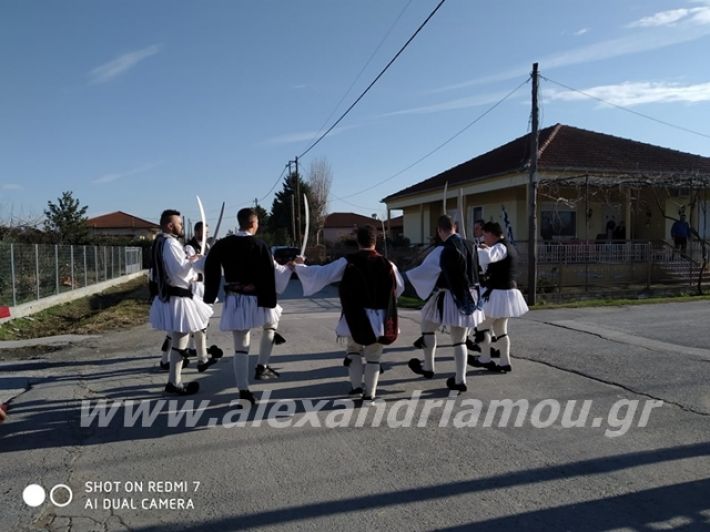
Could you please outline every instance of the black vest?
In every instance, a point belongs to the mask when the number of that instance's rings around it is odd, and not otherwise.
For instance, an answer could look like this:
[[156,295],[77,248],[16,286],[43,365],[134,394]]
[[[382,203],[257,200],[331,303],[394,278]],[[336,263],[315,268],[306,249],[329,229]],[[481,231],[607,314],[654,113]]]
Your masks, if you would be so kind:
[[[396,287],[395,275],[389,261],[376,252],[369,250],[361,250],[347,257],[347,264],[340,284],[339,292],[343,313],[354,341],[361,345],[370,345],[377,342],[387,346],[396,340],[398,333],[398,326],[395,291]],[[366,313],[365,308],[385,310],[384,329],[384,335],[379,337],[375,336]]]
[[222,271],[224,271],[225,284],[253,285],[257,299],[257,306],[265,308],[275,308],[277,303],[274,262],[269,248],[263,241],[252,236],[243,236],[231,235],[220,240],[214,244],[207,256],[205,264],[205,290],[204,301],[208,303],[214,303],[218,293]]
[[455,234],[450,237],[444,242],[440,244],[445,249],[442,251],[440,264],[442,272],[440,274],[436,284],[436,288],[445,288],[454,291],[474,286],[478,281],[478,272],[477,255],[473,253],[470,243],[459,236]]
[[517,263],[518,255],[516,249],[507,241],[502,239],[495,243],[505,245],[507,252],[506,257],[502,260],[488,265],[487,272],[487,280],[485,284],[487,288],[504,290],[518,288],[515,279],[517,275]]
[[466,314],[471,314],[475,308],[475,304],[469,289],[478,283],[478,272],[477,255],[473,253],[470,243],[465,240],[455,233],[441,244],[443,248],[440,261],[441,273],[437,279],[436,288],[447,288],[451,293],[458,309]]

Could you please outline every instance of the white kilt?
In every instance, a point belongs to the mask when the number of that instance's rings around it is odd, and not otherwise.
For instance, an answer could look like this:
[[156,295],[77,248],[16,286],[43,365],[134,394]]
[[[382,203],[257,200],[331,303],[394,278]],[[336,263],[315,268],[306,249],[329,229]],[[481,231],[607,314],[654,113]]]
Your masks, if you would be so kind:
[[[479,309],[474,310],[473,314],[463,314],[456,305],[453,297],[448,289],[441,289],[434,291],[432,295],[422,309],[421,314],[422,320],[424,320],[442,325],[471,328],[475,327],[484,320],[487,315]],[[437,300],[442,291],[444,295],[443,311],[440,316],[437,306]],[[477,300],[477,295],[475,291],[471,289],[471,293],[475,303]]]
[[[384,329],[385,309],[365,309],[366,314],[372,330],[375,336],[378,338],[384,335]],[[344,315],[342,315],[336,327],[336,337],[350,337],[352,335]]]
[[195,296],[191,298],[171,296],[168,302],[162,302],[157,296],[150,307],[149,322],[154,329],[170,332],[192,333],[206,328],[210,318],[213,314],[213,309]]
[[204,282],[198,281],[194,281],[196,282],[191,283],[191,288],[194,295],[196,297],[200,300],[202,300],[204,295]]
[[242,331],[262,327],[266,324],[273,324],[276,328],[283,310],[281,306],[277,304],[275,308],[266,308],[257,306],[257,296],[249,295],[228,293],[225,298],[220,325],[220,330],[225,331]]
[[492,319],[518,317],[524,315],[529,310],[524,298],[520,290],[514,288],[505,290],[497,289],[492,290],[488,301],[484,301],[484,310],[486,317]]

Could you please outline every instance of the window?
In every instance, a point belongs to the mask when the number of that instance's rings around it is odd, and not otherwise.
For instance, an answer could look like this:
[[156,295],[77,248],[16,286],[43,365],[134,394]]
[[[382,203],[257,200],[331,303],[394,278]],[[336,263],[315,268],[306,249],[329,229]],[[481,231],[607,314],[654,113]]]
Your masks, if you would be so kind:
[[558,240],[576,238],[576,211],[563,207],[557,207],[554,209],[547,209],[543,206],[541,213],[540,235],[543,240]]

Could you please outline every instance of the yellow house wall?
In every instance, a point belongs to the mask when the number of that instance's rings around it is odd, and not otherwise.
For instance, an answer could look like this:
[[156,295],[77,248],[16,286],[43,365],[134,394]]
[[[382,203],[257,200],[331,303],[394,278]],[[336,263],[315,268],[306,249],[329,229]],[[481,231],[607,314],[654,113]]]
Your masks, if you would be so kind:
[[[662,216],[657,207],[659,194],[650,189],[596,191],[590,186],[590,198],[585,202],[584,192],[575,187],[542,190],[538,197],[538,238],[541,230],[541,210],[555,203],[557,197],[568,198],[576,215],[576,235],[570,238],[582,240],[595,240],[599,235],[604,234],[607,222],[612,218],[616,224],[624,222],[626,226],[626,238],[646,240],[665,240],[670,242],[670,231],[673,221],[665,219],[663,215],[678,219],[678,210],[685,205],[687,219],[696,230],[703,221],[710,228],[710,220],[702,220],[699,208],[691,209],[689,196],[660,199],[665,209]],[[527,188],[525,175],[510,175],[474,182],[463,186],[466,235],[472,237],[472,217],[470,212],[473,207],[483,207],[483,220],[499,222],[504,228],[501,206],[505,206],[516,240],[528,240]],[[428,243],[435,232],[435,223],[442,210],[442,190],[394,201],[390,208],[402,208],[404,213],[404,235],[413,243]],[[458,221],[458,189],[449,188],[446,209],[454,219]]]

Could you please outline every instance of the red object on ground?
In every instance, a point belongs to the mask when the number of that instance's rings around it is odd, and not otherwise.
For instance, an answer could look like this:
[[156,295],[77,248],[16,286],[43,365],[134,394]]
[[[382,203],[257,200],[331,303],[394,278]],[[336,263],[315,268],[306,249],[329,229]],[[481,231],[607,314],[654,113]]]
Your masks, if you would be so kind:
[[0,318],[5,318],[10,317],[10,308],[6,306],[0,306]]
[[4,403],[0,405],[0,423],[6,420],[8,416],[7,417],[7,413],[8,405]]

